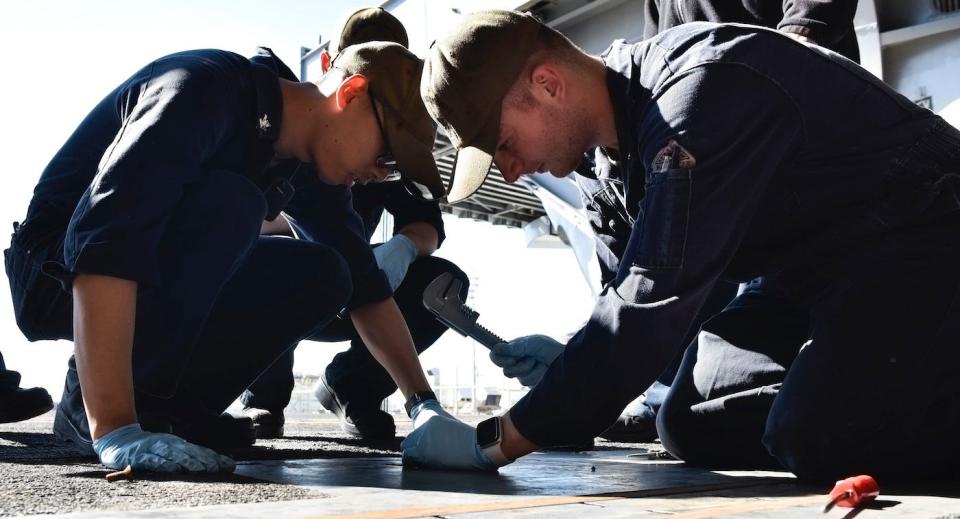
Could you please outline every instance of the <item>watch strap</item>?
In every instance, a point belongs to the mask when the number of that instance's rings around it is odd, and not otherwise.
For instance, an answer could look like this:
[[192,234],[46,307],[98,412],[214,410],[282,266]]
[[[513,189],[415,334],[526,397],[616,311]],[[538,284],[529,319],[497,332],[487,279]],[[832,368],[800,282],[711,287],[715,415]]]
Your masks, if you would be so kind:
[[509,464],[513,461],[506,457],[501,448],[501,442],[498,442],[481,450],[483,454],[494,464],[498,467],[504,466]]
[[436,394],[432,391],[420,391],[415,393],[408,399],[404,405],[405,410],[408,416],[412,418],[412,410],[416,405],[429,400],[437,400]]

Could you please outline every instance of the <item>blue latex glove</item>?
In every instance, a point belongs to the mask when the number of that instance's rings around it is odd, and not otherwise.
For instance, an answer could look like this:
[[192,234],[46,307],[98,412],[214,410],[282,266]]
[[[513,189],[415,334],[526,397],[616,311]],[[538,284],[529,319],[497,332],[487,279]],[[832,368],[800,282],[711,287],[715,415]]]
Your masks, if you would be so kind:
[[510,378],[517,378],[524,386],[533,387],[538,383],[550,365],[563,351],[564,345],[545,335],[531,335],[520,337],[508,342],[495,345],[491,350],[489,355],[492,362],[503,369],[504,375]]
[[103,465],[113,469],[123,469],[128,465],[137,470],[160,472],[232,472],[235,468],[235,463],[232,459],[217,453],[208,448],[192,444],[172,434],[147,432],[142,430],[139,424],[133,423],[113,430],[93,442],[93,447]]
[[475,428],[458,420],[446,412],[437,400],[427,400],[414,407],[411,412],[414,430],[401,442],[403,462],[439,468],[491,471],[497,469],[497,465],[490,461],[478,446]]
[[417,257],[417,248],[411,240],[402,234],[398,234],[372,250],[379,267],[385,274],[391,287],[394,292],[403,280],[409,266]]

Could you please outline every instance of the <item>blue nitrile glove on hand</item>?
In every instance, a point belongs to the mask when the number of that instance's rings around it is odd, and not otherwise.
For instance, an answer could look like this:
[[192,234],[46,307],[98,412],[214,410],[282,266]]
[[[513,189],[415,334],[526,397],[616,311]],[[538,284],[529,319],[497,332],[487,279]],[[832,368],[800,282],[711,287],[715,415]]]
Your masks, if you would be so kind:
[[475,428],[458,420],[446,412],[437,400],[427,400],[415,406],[411,411],[414,429],[401,443],[403,462],[441,468],[490,471],[497,469],[497,465],[490,461],[478,446]]
[[394,292],[402,282],[410,264],[416,259],[418,251],[414,243],[408,237],[398,233],[386,242],[373,249],[377,264],[385,274],[391,287]]
[[531,335],[517,338],[508,342],[495,345],[491,350],[489,355],[492,362],[503,369],[504,375],[509,378],[517,378],[524,386],[533,387],[540,381],[549,366],[563,351],[564,345],[545,335]]
[[208,448],[192,444],[172,434],[147,432],[142,430],[139,424],[133,423],[113,430],[93,442],[93,447],[103,465],[109,468],[120,470],[129,465],[135,470],[159,472],[233,472],[236,464],[231,458],[221,455]]

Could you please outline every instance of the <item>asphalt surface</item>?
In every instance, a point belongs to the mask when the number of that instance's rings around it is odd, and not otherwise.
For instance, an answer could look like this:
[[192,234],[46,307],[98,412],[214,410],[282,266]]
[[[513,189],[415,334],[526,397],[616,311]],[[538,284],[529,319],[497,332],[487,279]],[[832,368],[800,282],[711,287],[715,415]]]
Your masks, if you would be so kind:
[[[132,481],[106,482],[105,475],[110,472],[92,458],[79,456],[52,436],[53,412],[26,422],[0,425],[0,516],[61,513],[102,510],[121,511],[200,506],[204,505],[318,499],[326,497],[322,491],[256,480],[231,474],[195,476],[168,476],[140,474]],[[224,452],[238,461],[260,460],[399,456],[400,437],[370,444],[354,439],[341,432],[335,417],[324,415],[288,417],[285,438],[277,440],[260,440],[251,448]],[[398,434],[405,434],[410,428],[409,420],[397,418]],[[600,441],[597,449],[620,448],[626,445]],[[484,417],[468,418],[467,421],[477,421]],[[644,444],[630,444],[634,449]]]

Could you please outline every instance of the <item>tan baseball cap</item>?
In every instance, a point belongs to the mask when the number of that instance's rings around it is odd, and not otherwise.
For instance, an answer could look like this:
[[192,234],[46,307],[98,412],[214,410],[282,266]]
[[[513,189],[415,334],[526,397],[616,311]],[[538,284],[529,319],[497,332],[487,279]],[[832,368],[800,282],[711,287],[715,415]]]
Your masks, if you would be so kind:
[[347,47],[340,52],[333,63],[333,67],[342,70],[346,75],[363,74],[368,80],[368,91],[381,109],[384,136],[403,176],[427,188],[435,199],[443,197],[444,189],[432,152],[436,129],[419,95],[419,86],[423,65],[421,60],[400,44],[390,42],[376,41]]
[[541,23],[531,15],[505,10],[486,10],[465,14],[458,25],[432,45],[426,58],[420,88],[420,92],[428,112],[444,129],[458,151],[446,200],[451,203],[468,198],[480,188],[491,167],[498,142],[502,100],[521,72],[528,58],[535,50]]
[[335,42],[332,38],[329,51],[333,56],[350,45],[376,41],[396,42],[404,47],[409,47],[409,41],[407,33],[402,23],[393,15],[381,7],[361,8],[348,15],[341,25],[341,30],[338,38]]

